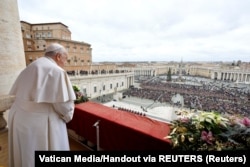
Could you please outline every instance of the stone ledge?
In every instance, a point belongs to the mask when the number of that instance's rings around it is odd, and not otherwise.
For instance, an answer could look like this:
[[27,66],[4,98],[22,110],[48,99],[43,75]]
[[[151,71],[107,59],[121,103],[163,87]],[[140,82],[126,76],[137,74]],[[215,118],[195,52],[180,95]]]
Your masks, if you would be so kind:
[[9,109],[10,109],[10,108],[13,103],[15,99],[15,96],[7,95],[0,95],[0,112],[3,112]]

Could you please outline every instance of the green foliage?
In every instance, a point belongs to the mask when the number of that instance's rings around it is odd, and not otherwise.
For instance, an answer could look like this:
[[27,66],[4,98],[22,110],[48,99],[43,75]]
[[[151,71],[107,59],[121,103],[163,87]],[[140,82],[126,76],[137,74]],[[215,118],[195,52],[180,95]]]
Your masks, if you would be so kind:
[[83,95],[83,94],[84,93],[80,92],[80,88],[76,85],[74,85],[72,86],[76,96],[76,100],[75,101],[74,100],[75,104],[83,103],[89,101],[88,97]]
[[250,120],[247,118],[239,118],[235,119],[235,116],[222,116],[221,114],[214,112],[200,112],[190,116],[186,116],[176,120],[172,121],[171,130],[170,134],[166,137],[172,141],[173,150],[180,150],[185,151],[189,150],[194,151],[212,151],[231,150],[240,149],[245,150],[250,149]]
[[172,73],[171,75],[171,69],[169,68],[167,75],[167,81],[172,81],[172,76],[171,78]]
[[81,91],[80,90],[80,88],[76,85],[74,85],[72,86],[74,91],[77,92]]

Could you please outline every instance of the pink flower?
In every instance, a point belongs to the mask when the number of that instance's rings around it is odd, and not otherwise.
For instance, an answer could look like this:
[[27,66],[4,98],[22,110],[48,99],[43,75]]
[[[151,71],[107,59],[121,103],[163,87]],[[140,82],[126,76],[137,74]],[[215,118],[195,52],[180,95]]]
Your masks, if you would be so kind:
[[249,119],[246,117],[245,117],[239,122],[241,123],[247,127],[250,127],[250,119]]
[[179,120],[183,123],[187,123],[191,120],[189,118],[185,117],[183,118],[182,118]]
[[77,99],[82,97],[84,95],[80,92],[75,92],[76,96]]
[[201,136],[201,138],[204,142],[205,140],[208,144],[212,144],[213,136],[211,131],[210,131],[207,133],[206,131],[202,131]]

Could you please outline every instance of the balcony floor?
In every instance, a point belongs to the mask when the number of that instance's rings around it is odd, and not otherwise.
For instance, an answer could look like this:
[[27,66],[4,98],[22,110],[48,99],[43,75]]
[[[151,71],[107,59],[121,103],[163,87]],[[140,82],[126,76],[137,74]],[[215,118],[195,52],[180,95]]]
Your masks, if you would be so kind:
[[[0,167],[8,167],[8,132],[7,130],[5,131],[0,132]],[[90,149],[81,144],[75,140],[73,138],[69,137],[70,150],[73,151],[91,151]]]

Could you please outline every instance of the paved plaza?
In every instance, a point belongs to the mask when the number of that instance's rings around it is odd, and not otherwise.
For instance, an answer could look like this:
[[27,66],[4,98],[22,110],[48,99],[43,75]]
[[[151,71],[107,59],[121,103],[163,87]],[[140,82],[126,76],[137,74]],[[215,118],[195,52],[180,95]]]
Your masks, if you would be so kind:
[[[152,100],[146,99],[142,99],[135,97],[127,97],[120,100],[116,100],[105,103],[103,104],[106,106],[116,108],[121,108],[126,109],[140,113],[144,114],[148,117],[152,119],[157,119],[155,120],[166,122],[168,123],[173,120],[177,118],[177,116],[174,111],[186,110],[184,109],[185,108],[174,107],[169,104],[165,103],[155,102]],[[187,110],[189,110],[190,109],[185,109]]]

